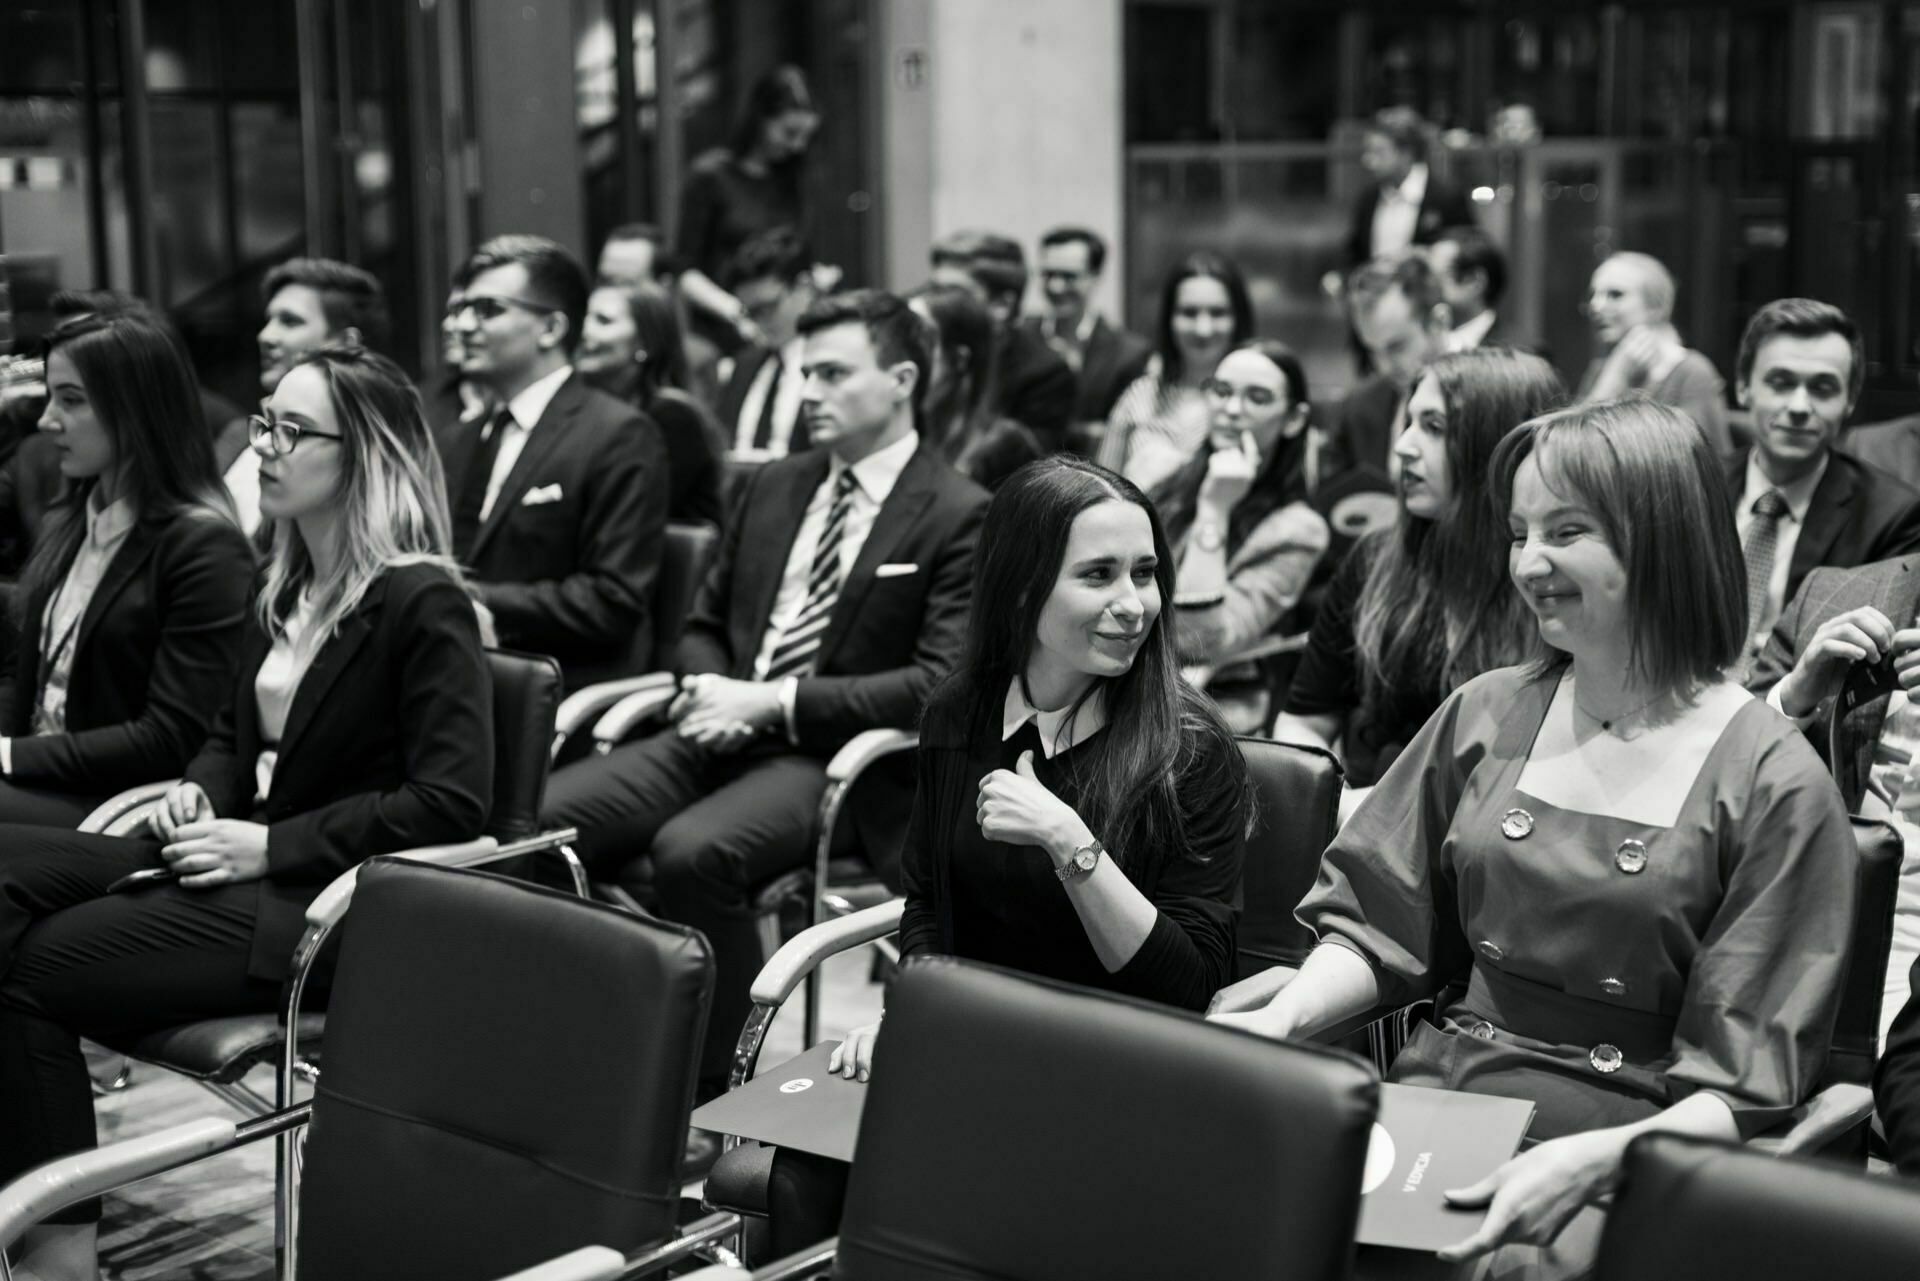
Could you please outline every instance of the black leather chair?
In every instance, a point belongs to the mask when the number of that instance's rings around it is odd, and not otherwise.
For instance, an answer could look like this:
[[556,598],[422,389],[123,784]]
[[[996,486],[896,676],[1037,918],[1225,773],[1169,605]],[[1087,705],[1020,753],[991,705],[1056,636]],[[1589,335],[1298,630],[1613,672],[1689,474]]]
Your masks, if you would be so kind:
[[722,1215],[677,1234],[679,1167],[714,976],[710,953],[696,932],[497,876],[379,857],[360,868],[354,909],[343,930],[325,1073],[311,1102],[253,1123],[208,1120],[51,1163],[0,1191],[0,1244],[60,1206],[185,1163],[192,1154],[226,1150],[304,1121],[310,1126],[301,1196],[281,1275],[309,1281],[377,1277],[464,1281],[526,1266],[587,1240],[653,1256],[657,1263],[688,1256],[737,1225]]
[[1778,1159],[1737,1147],[1663,1134],[1640,1136],[1628,1147],[1616,1196],[1604,1228],[1595,1281],[1695,1281],[1700,1278],[1736,1278],[1740,1281],[1784,1281],[1826,1277],[1857,1281],[1907,1281],[1920,1274],[1920,1188],[1894,1179],[1872,1178],[1803,1161]]
[[1256,799],[1255,825],[1247,844],[1243,875],[1243,906],[1238,928],[1237,978],[1244,978],[1277,965],[1299,967],[1316,942],[1313,933],[1295,919],[1294,912],[1316,880],[1322,855],[1338,830],[1338,807],[1344,776],[1336,758],[1328,751],[1245,736],[1238,740]]

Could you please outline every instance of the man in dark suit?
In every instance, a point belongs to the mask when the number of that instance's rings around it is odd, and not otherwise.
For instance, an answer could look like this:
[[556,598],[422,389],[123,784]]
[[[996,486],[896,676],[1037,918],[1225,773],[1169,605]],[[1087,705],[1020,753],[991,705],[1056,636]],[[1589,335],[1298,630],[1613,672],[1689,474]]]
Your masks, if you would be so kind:
[[[594,872],[655,896],[661,915],[702,929],[715,951],[718,973],[702,1072],[704,1091],[720,1090],[761,958],[752,907],[754,888],[806,861],[827,761],[847,740],[866,729],[914,727],[925,695],[959,651],[968,611],[973,555],[986,495],[918,442],[914,424],[930,357],[924,325],[901,299],[870,289],[823,298],[801,319],[805,417],[819,449],[766,465],[744,484],[719,553],[700,590],[678,650],[681,692],[668,713],[673,725],[641,742],[559,771],[548,788],[545,822],[581,829],[578,851]],[[910,766],[889,761],[853,816],[863,848],[885,877],[894,875],[912,789]]]
[[1318,480],[1328,480],[1357,470],[1385,477],[1390,465],[1388,455],[1402,425],[1405,403],[1422,369],[1445,350],[1451,319],[1435,275],[1423,254],[1409,253],[1368,263],[1346,279],[1345,291],[1350,321],[1376,370],[1357,383],[1329,419]]
[[1920,488],[1920,413],[1877,423],[1856,426],[1848,430],[1840,443],[1846,452],[1863,462],[1887,472],[1911,486]]
[[1070,448],[1083,444],[1087,424],[1104,424],[1123,390],[1143,373],[1154,349],[1147,339],[1109,324],[1090,300],[1102,276],[1106,255],[1106,242],[1093,231],[1079,227],[1058,227],[1041,238],[1040,266],[1048,312],[1025,321],[1023,327],[1039,336],[1075,372],[1077,383]]
[[508,234],[486,242],[455,277],[460,300],[452,319],[460,340],[465,378],[482,388],[491,409],[465,421],[443,400],[431,426],[447,473],[455,556],[468,568],[505,646],[551,655],[560,662],[568,689],[632,672],[652,652],[651,592],[663,545],[668,498],[666,453],[658,430],[649,419],[573,376],[571,363],[589,292],[582,268],[560,245],[540,237]]
[[1390,107],[1375,113],[1364,135],[1360,162],[1372,180],[1359,194],[1353,206],[1346,243],[1346,265],[1352,269],[1379,257],[1401,253],[1413,247],[1434,243],[1444,228],[1471,225],[1475,222],[1471,204],[1463,190],[1432,175],[1427,164],[1427,126],[1418,113],[1407,107]]
[[797,231],[784,225],[750,239],[731,260],[724,274],[726,287],[738,298],[762,339],[742,349],[735,358],[715,406],[732,458],[765,461],[805,451],[811,445],[800,412],[803,378],[800,372],[803,343],[796,330],[797,321],[817,297],[812,281],[812,259]]
[[1077,385],[1073,371],[1039,334],[1015,323],[1029,279],[1023,252],[1017,241],[996,233],[965,231],[942,237],[931,250],[932,283],[962,287],[974,293],[994,318],[997,345],[998,413],[1027,427],[1046,454],[1065,447],[1076,401]]
[[1540,344],[1517,331],[1509,314],[1501,309],[1508,279],[1505,256],[1484,231],[1472,226],[1446,228],[1429,248],[1427,255],[1449,310],[1450,329],[1445,344],[1447,352],[1500,347],[1539,354]]
[[1909,973],[1907,998],[1887,1033],[1873,1080],[1874,1104],[1885,1134],[1890,1157],[1897,1170],[1908,1177],[1920,1177],[1920,960],[1915,961]]
[[1816,566],[1851,567],[1920,550],[1920,492],[1832,447],[1864,381],[1864,351],[1858,326],[1838,308],[1814,300],[1790,298],[1767,303],[1749,322],[1740,344],[1736,366],[1736,395],[1752,416],[1753,444],[1730,461],[1726,475],[1748,573],[1748,658],[1756,656],[1786,604]]

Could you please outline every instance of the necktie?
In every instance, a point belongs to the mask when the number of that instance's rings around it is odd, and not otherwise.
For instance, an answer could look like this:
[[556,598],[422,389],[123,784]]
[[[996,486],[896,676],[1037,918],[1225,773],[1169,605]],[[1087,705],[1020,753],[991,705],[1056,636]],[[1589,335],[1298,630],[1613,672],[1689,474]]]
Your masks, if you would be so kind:
[[1755,499],[1752,509],[1756,517],[1749,527],[1743,543],[1747,577],[1748,635],[1750,639],[1768,622],[1771,582],[1781,517],[1788,512],[1787,502],[1778,490],[1770,489]]
[[770,449],[777,401],[784,372],[784,363],[780,353],[775,351],[769,362],[773,370],[758,420],[753,434],[752,446],[757,452]]
[[481,521],[481,515],[492,474],[503,440],[514,421],[510,409],[502,403],[484,425],[482,442],[472,457],[462,478],[452,509],[452,534],[456,559],[464,560],[469,555]]
[[808,594],[801,610],[785,628],[771,655],[766,676],[767,681],[810,674],[842,585],[840,549],[856,483],[850,468],[843,470],[837,482],[828,516],[815,547],[808,579]]

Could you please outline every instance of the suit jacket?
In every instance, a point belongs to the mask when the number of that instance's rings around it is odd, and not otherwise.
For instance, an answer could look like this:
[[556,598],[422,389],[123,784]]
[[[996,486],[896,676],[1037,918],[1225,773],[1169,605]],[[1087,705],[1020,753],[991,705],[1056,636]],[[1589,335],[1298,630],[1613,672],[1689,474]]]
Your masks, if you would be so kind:
[[1010,326],[1000,330],[997,377],[998,385],[997,412],[1029,428],[1045,453],[1055,453],[1064,446],[1074,415],[1078,385],[1070,366],[1034,331],[1021,326]]
[[[526,443],[470,547],[454,548],[493,615],[502,646],[553,656],[561,664],[568,690],[642,669],[652,652],[652,590],[662,552],[669,499],[669,466],[660,431],[633,408],[593,389],[576,372],[562,383]],[[454,492],[481,444],[479,423],[463,423],[442,408],[433,432]]]
[[[1081,367],[1078,372],[1072,418],[1073,423],[1104,423],[1124,390],[1144,372],[1153,354],[1153,346],[1147,339],[1109,324],[1104,316],[1097,316],[1082,353]],[[1045,344],[1046,340],[1042,317],[1029,317],[1021,327]]]
[[1388,465],[1388,456],[1400,426],[1396,421],[1405,392],[1382,375],[1369,376],[1356,385],[1332,415],[1328,429],[1321,473],[1323,478],[1330,478],[1358,468],[1367,468],[1384,471]]
[[[1413,245],[1434,244],[1442,231],[1450,227],[1478,225],[1465,189],[1440,179],[1430,168],[1426,189],[1416,220]],[[1352,211],[1345,245],[1348,268],[1360,266],[1375,256],[1372,246],[1372,225],[1380,194],[1379,185],[1369,182],[1357,196]]]
[[1920,1176],[1920,959],[1916,961],[1910,973],[1910,996],[1890,1026],[1873,1080],[1874,1106],[1883,1126],[1891,1159],[1899,1172],[1910,1177]]
[[65,733],[34,736],[31,722],[43,683],[41,627],[47,596],[25,602],[9,661],[10,677],[0,695],[0,731],[12,737],[12,780],[23,785],[107,796],[130,787],[175,777],[205,741],[209,723],[230,688],[245,621],[254,558],[247,539],[234,524],[210,513],[190,511],[143,523],[134,529],[109,562],[78,624],[68,686]]
[[1880,423],[1854,427],[1842,438],[1841,445],[1853,457],[1892,475],[1910,486],[1920,489],[1920,415],[1912,415]]
[[[1789,565],[1785,599],[1791,602],[1810,572],[1818,566],[1854,567],[1920,550],[1920,492],[1838,450],[1830,451],[1827,468],[1815,491]],[[1745,487],[1748,450],[1739,450],[1726,467],[1730,497],[1737,505]]]
[[[726,447],[730,452],[739,436],[739,419],[747,394],[774,351],[771,347],[756,345],[741,351],[736,357],[732,371],[719,393],[715,411]],[[803,419],[798,414],[785,452],[792,454],[804,453],[811,445]],[[798,371],[790,371],[792,376],[798,376]]]
[[[915,452],[883,505],[846,579],[822,640],[813,675],[798,680],[794,716],[799,750],[825,758],[858,733],[873,728],[914,728],[927,693],[961,651],[969,610],[974,552],[986,503],[986,492],[956,473],[932,448]],[[743,482],[715,561],[699,589],[677,652],[682,673],[715,673],[751,680],[790,551],[809,500],[830,472],[830,456],[823,450],[772,462]],[[904,758],[878,766],[879,779],[854,813],[865,848],[891,883],[911,801],[912,767]],[[881,578],[876,572],[882,565],[913,567]]]
[[391,569],[370,587],[358,607],[320,648],[296,689],[282,736],[270,796],[256,806],[255,765],[264,744],[253,685],[273,642],[260,626],[248,627],[241,645],[237,679],[206,743],[183,777],[202,786],[219,817],[250,817],[268,826],[268,872],[260,882],[249,974],[269,981],[283,978],[309,902],[338,874],[377,854],[473,839],[482,833],[492,805],[494,761],[491,684],[472,600],[441,568],[426,563]]

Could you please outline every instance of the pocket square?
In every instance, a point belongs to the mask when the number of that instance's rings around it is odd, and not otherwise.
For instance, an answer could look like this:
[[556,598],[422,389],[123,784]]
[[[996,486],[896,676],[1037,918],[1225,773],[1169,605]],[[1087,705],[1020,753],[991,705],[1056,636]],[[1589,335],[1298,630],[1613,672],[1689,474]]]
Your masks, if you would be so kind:
[[559,482],[528,490],[520,502],[521,507],[547,504],[561,501],[563,497],[563,490]]
[[918,572],[919,568],[917,563],[906,562],[881,564],[875,569],[874,578],[879,579],[910,575]]

